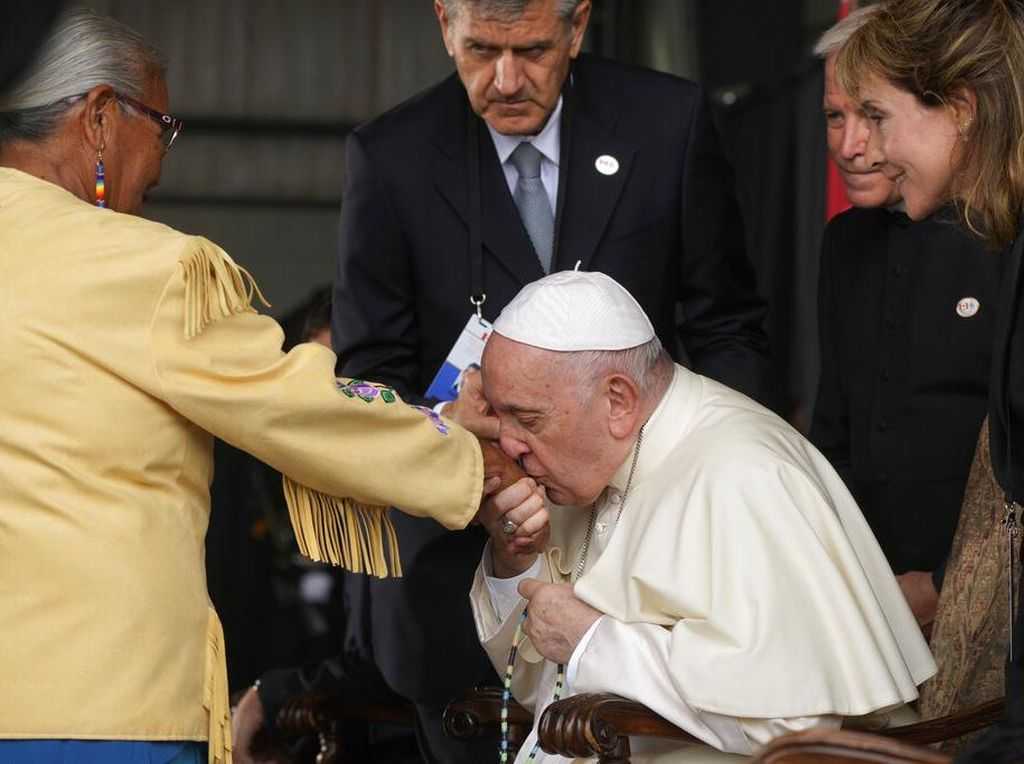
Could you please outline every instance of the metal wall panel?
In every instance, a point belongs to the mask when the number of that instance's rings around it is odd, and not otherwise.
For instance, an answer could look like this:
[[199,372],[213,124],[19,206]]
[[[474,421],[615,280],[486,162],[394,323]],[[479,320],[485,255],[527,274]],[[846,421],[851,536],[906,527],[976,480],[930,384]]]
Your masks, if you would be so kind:
[[295,121],[360,122],[383,111],[452,71],[428,0],[179,0],[92,0],[97,11],[108,13],[138,30],[166,54],[169,63],[168,76],[174,108],[184,114],[286,119]]
[[343,137],[348,127],[377,115],[452,71],[443,49],[430,3],[423,0],[345,0],[220,0],[214,3],[197,0],[95,0],[96,10],[113,15],[133,27],[163,51],[168,60],[168,78],[173,113],[186,119],[186,129],[167,161],[158,199],[268,203],[274,197],[288,203],[330,204],[340,199]]

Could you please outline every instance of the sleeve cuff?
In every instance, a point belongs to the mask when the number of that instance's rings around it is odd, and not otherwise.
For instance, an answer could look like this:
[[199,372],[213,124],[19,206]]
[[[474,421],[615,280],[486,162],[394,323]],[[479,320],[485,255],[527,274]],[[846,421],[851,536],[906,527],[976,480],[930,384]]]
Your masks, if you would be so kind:
[[492,606],[499,621],[504,621],[508,616],[518,605],[522,599],[518,592],[518,583],[527,578],[538,578],[542,569],[542,563],[539,555],[532,566],[528,570],[517,576],[510,578],[499,578],[494,576],[493,572],[490,539],[485,546],[482,559],[482,567],[485,585],[490,596]]
[[580,662],[586,649],[604,616],[602,615],[592,624],[576,646],[567,665],[565,677],[567,687],[571,688],[574,683]]

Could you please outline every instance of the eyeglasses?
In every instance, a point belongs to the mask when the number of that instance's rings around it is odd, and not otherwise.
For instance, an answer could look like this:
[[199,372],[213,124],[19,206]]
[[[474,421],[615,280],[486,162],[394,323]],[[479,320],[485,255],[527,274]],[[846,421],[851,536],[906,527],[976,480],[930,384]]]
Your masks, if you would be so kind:
[[[115,98],[127,107],[156,122],[161,130],[160,138],[164,153],[168,151],[180,132],[184,129],[184,122],[176,117],[152,109],[140,102],[128,96],[115,92]],[[87,94],[80,94],[62,99],[59,103],[73,104],[86,98]]]
[[118,100],[130,108],[153,120],[161,129],[160,139],[165,153],[170,149],[178,135],[184,128],[184,122],[174,116],[157,111],[130,97],[119,93],[114,94]]

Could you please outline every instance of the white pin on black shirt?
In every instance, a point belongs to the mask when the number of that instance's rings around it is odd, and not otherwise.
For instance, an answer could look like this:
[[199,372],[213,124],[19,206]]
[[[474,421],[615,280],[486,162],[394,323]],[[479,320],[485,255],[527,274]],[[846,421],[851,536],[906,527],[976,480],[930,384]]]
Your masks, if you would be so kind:
[[980,308],[980,303],[975,297],[963,297],[958,302],[956,306],[956,312],[959,317],[964,318],[970,318],[977,314]]
[[604,175],[609,176],[616,174],[619,169],[619,162],[614,156],[608,155],[600,155],[595,161],[595,167],[598,172]]

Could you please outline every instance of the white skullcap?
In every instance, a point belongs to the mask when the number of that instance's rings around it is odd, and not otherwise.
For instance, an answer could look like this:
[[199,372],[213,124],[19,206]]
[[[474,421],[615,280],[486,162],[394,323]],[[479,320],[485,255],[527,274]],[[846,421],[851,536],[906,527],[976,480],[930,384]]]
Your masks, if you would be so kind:
[[563,351],[624,350],[647,343],[655,337],[653,326],[642,308],[626,289],[607,275],[597,272],[561,271],[526,285],[500,314],[493,326],[495,332],[509,339],[546,350]]

